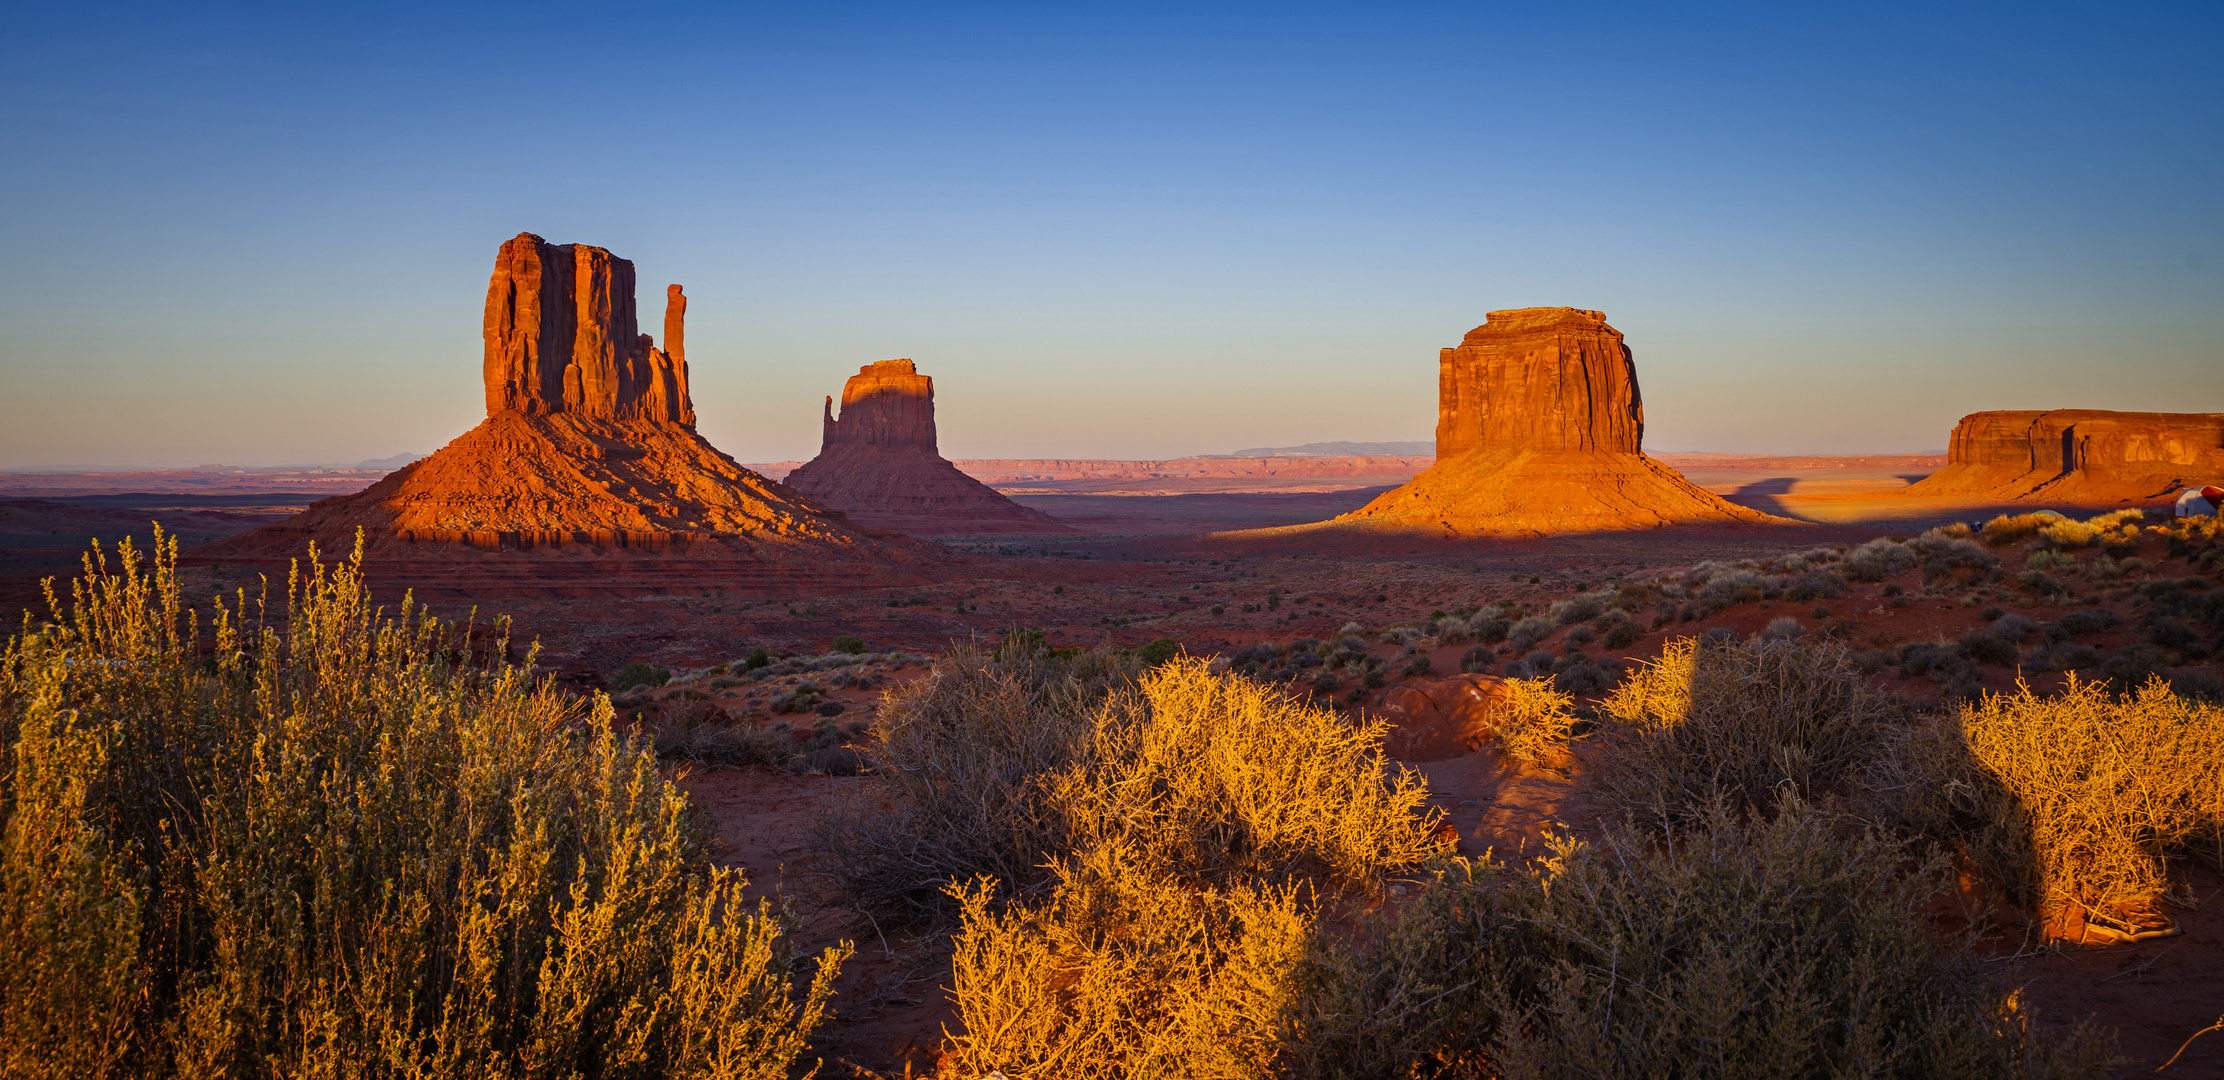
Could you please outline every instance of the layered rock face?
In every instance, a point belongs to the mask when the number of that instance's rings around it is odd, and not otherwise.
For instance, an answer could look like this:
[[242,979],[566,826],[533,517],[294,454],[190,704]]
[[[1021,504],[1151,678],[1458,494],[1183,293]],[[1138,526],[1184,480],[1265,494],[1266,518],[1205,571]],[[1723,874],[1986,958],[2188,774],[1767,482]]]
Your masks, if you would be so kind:
[[714,587],[768,595],[842,584],[924,582],[961,559],[930,544],[872,533],[736,463],[696,434],[682,346],[686,298],[678,284],[667,289],[666,352],[637,330],[632,263],[586,245],[552,245],[529,233],[503,244],[490,282],[484,327],[486,420],[445,447],[354,495],[321,500],[299,516],[196,551],[200,562],[277,563],[300,556],[312,540],[327,554],[345,554],[361,530],[368,564],[377,579],[470,596],[619,594]]
[[1905,497],[2101,504],[2153,500],[2176,495],[2184,487],[2213,483],[2224,474],[2224,413],[2131,413],[2098,410],[1982,411],[1964,416],[1951,434],[1947,466],[1901,492]]
[[1438,460],[1481,449],[1549,451],[1572,450],[1640,454],[1644,419],[1633,358],[1620,333],[1609,326],[1601,312],[1569,308],[1538,308],[1488,313],[1486,324],[1469,332],[1459,347],[1440,350]]
[[938,453],[931,377],[918,374],[911,359],[897,359],[865,365],[844,385],[839,417],[830,396],[825,404],[821,453],[786,476],[785,484],[865,525],[917,535],[956,535],[1071,532],[1048,514],[1021,505],[960,471]]
[[485,377],[488,416],[568,414],[601,419],[644,419],[693,426],[695,419],[687,388],[687,373],[680,345],[686,300],[677,284],[669,287],[665,328],[669,352],[655,348],[652,338],[637,331],[634,264],[599,247],[550,244],[537,235],[523,233],[501,246],[489,286],[484,319]]
[[1526,536],[1649,528],[1685,523],[1779,522],[1784,520],[1726,502],[1642,453],[1643,413],[1632,353],[1600,312],[1569,308],[1536,308],[1491,312],[1460,344],[1440,351],[1438,454],[1434,466],[1338,522],[1423,530],[1446,536]]

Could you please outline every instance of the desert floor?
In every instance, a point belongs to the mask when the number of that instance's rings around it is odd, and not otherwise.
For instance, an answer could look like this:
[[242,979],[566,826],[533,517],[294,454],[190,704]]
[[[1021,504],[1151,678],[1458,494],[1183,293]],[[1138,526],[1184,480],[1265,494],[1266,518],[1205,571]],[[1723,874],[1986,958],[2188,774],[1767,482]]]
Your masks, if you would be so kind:
[[[1321,520],[1360,506],[1400,478],[1366,475],[1279,484],[1114,479],[1014,495],[1075,525],[1076,536],[1047,539],[958,538],[947,543],[976,555],[976,574],[936,585],[762,599],[677,582],[661,595],[435,603],[444,615],[511,618],[513,648],[537,647],[543,669],[578,692],[609,691],[617,667],[633,661],[682,672],[732,664],[760,647],[775,657],[823,655],[838,635],[855,635],[876,658],[839,680],[798,673],[712,689],[704,702],[737,722],[788,726],[801,742],[820,724],[856,740],[890,688],[925,674],[927,659],[957,645],[991,646],[1013,629],[1044,630],[1053,646],[1134,646],[1169,638],[1193,655],[1219,655],[1262,640],[1328,639],[1350,625],[1369,632],[1425,621],[1432,613],[1513,604],[1532,612],[1586,591],[1679,576],[1697,563],[1772,556],[1991,517],[2001,507],[1912,503],[1890,494],[1929,470],[1889,461],[1871,468],[1770,458],[1763,464],[1675,461],[1693,481],[1739,503],[1807,522],[1796,526],[1677,530],[1526,541],[1273,543],[1211,534]],[[874,799],[874,778],[675,764],[674,771],[703,806],[719,860],[747,869],[757,892],[794,907],[809,950],[842,938],[858,944],[821,1043],[826,1053],[883,1074],[930,1066],[943,1028],[957,1023],[947,996],[947,945],[932,929],[875,926],[824,895],[813,872],[810,836],[829,800]],[[2224,1009],[2224,875],[2190,863],[2177,868],[2193,906],[2173,911],[2181,936],[2107,949],[2043,948],[2011,928],[1988,938],[1994,959],[2048,1024],[2089,1016],[2120,1031],[2129,1074],[2147,1073]],[[135,493],[46,478],[36,492],[0,485],[0,605],[44,613],[38,580],[70,574],[88,536],[110,544],[158,519],[188,547],[268,523],[331,491],[324,484]],[[1743,603],[1697,621],[1663,624],[1622,649],[1580,648],[1626,666],[1657,656],[1664,642],[1719,626],[1747,635],[1783,616],[1863,650],[1953,638],[1982,626],[1985,607],[2022,612],[2043,624],[2072,607],[2103,607],[2119,625],[2079,641],[2111,652],[2140,639],[2140,593],[2129,583],[2081,587],[2075,602],[2058,604],[2011,589],[1927,595],[1913,572],[1812,603]],[[1592,748],[1579,740],[1574,754],[1554,768],[1517,768],[1490,749],[1418,765],[1465,853],[1518,860],[1549,830],[1595,827],[1581,783]],[[1459,671],[1462,647],[1432,652],[1430,674],[1329,700],[1355,717],[1372,713],[1396,683]],[[772,700],[810,680],[844,711],[829,720],[770,713]],[[2168,1076],[2224,1078],[2224,1034],[2196,1042]],[[2007,692],[2022,678],[2042,693],[2061,684],[2061,673],[1990,665],[1980,670],[1985,688]],[[1928,677],[1901,679],[1882,671],[1879,682],[1917,702],[1937,701],[1943,689]],[[645,721],[681,703],[679,690],[651,692],[626,710]],[[2142,553],[2153,577],[2192,577],[2193,570],[2160,550]],[[203,570],[192,584],[200,596],[253,583]],[[2002,570],[2011,581],[2026,552],[2005,547]],[[2216,670],[2215,658],[2177,657],[2183,665]],[[1565,652],[1564,629],[1538,647]]]

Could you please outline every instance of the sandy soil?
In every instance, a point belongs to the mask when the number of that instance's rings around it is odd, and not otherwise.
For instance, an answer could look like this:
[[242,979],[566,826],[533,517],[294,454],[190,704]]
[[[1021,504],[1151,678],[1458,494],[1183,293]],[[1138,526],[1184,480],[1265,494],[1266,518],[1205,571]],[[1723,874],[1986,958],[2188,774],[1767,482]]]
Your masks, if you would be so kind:
[[[570,656],[596,656],[601,669],[627,658],[677,666],[732,659],[747,642],[815,655],[836,632],[858,633],[871,648],[934,651],[954,641],[990,642],[1011,626],[1046,627],[1054,645],[1137,644],[1162,636],[1196,654],[1220,653],[1261,639],[1327,638],[1349,623],[1370,630],[1424,620],[1432,611],[1511,602],[1532,611],[1582,590],[1679,574],[1698,559],[1754,556],[1800,547],[1736,534],[1658,538],[1640,552],[1540,544],[1368,559],[1256,553],[1213,559],[1127,544],[1098,549],[1105,559],[1010,555],[1013,577],[985,578],[923,606],[888,608],[881,594],[828,597],[774,612],[671,597],[606,606],[593,613],[531,612],[567,644],[589,623],[598,628]],[[827,1053],[884,1073],[929,1067],[941,1030],[957,1024],[947,993],[947,944],[930,933],[896,934],[854,917],[820,894],[810,872],[810,832],[828,798],[871,797],[873,779],[803,776],[752,769],[693,769],[683,781],[702,802],[719,839],[719,858],[748,869],[762,893],[795,905],[810,946],[846,939],[859,945],[822,1043]],[[2049,1025],[2088,1017],[2121,1033],[2129,1075],[2150,1071],[2224,1007],[2224,877],[2189,863],[2178,867],[2199,907],[2171,910],[2185,932],[2179,937],[2109,949],[2035,949],[2019,935],[1992,940],[1993,962]],[[1608,656],[1594,644],[1583,651],[1630,664],[1656,655],[1665,640],[1719,626],[1747,635],[1783,616],[1866,649],[1951,638],[1983,625],[1984,608],[1998,607],[2048,622],[2074,607],[2098,606],[2119,614],[2119,627],[2078,640],[2113,651],[2139,639],[2135,599],[2127,586],[2092,589],[2098,603],[2044,604],[2006,584],[1949,598],[1918,598],[1920,582],[1911,574],[1817,603],[1742,604],[1701,621],[1666,625]],[[1599,750],[1579,745],[1577,755],[1550,768],[1516,767],[1491,750],[1415,765],[1458,836],[1460,853],[1518,861],[1536,853],[1547,829],[1590,830],[1599,820],[1583,797],[1584,761]],[[924,671],[916,661],[892,668],[883,661],[859,687],[828,689],[846,707],[837,724],[870,717],[881,692]],[[739,686],[712,702],[754,724],[778,722],[762,706],[774,693],[823,676],[803,675]],[[2010,691],[2020,676],[2041,693],[2059,687],[2062,673],[1996,666],[1980,669],[1986,688]],[[2195,1045],[2170,1075],[2224,1077],[2224,1040]],[[1918,702],[1937,700],[1942,689],[1931,677],[1897,679],[1886,668],[1879,683]],[[1354,717],[1374,711],[1387,686],[1332,702]],[[1429,654],[1435,672],[1457,671],[1462,647],[1442,647]],[[2156,546],[2154,576],[2184,577],[2189,571]],[[2001,549],[2009,576],[2020,570],[2021,549]],[[1539,646],[1557,654],[1568,648],[1563,630]],[[582,686],[595,682],[595,670],[573,668]]]
[[[1434,543],[1413,537],[1335,538],[1304,549],[1200,534],[1331,517],[1338,499],[1363,504],[1372,491],[1286,494],[1040,495],[1023,498],[1061,515],[1099,523],[1077,538],[952,541],[984,556],[979,577],[929,587],[865,589],[775,601],[678,587],[671,595],[480,604],[480,622],[499,612],[516,619],[515,641],[538,642],[544,668],[578,690],[606,689],[616,667],[635,660],[679,670],[729,663],[756,648],[807,657],[826,652],[836,635],[855,635],[882,658],[845,684],[821,672],[718,687],[706,702],[747,723],[842,731],[872,717],[882,693],[924,669],[884,658],[891,649],[933,655],[958,642],[994,643],[1010,628],[1043,628],[1054,645],[1138,645],[1165,637],[1202,656],[1263,640],[1326,639],[1350,623],[1368,631],[1425,620],[1433,611],[1511,603],[1531,612],[1584,591],[1678,574],[1695,563],[1857,543],[1884,531],[1910,533],[1928,520],[1971,520],[1986,508],[1927,508],[1935,517],[1796,527],[1674,530],[1517,542]],[[947,942],[930,933],[880,929],[827,901],[811,873],[810,833],[828,798],[872,798],[873,778],[795,775],[766,768],[674,768],[702,806],[720,861],[747,868],[757,894],[793,906],[807,949],[842,939],[858,944],[821,1043],[827,1053],[884,1073],[929,1066],[944,1027],[957,1025],[947,998]],[[2021,940],[1996,942],[1996,962],[2050,1024],[2088,1016],[2122,1034],[2129,1075],[2147,1073],[2224,1007],[2224,877],[2194,865],[2176,867],[2200,906],[2176,911],[2182,936],[2113,949],[2030,951]],[[2009,584],[1926,598],[1913,574],[1815,603],[1740,604],[1705,620],[1661,626],[1608,657],[1595,643],[1583,651],[1627,664],[1656,655],[1665,640],[1719,626],[1748,634],[1783,616],[1866,649],[1953,638],[1981,625],[1988,606],[2052,621],[2073,606],[2100,606],[2120,616],[2117,628],[2078,640],[2113,652],[2140,638],[2135,581],[2094,585],[2080,578],[2071,604],[2044,602]],[[1554,768],[1518,769],[1489,751],[1416,765],[1457,833],[1461,852],[1516,860],[1534,852],[1545,829],[1596,824],[1583,798],[1584,753]],[[1808,477],[1791,468],[1729,470],[1697,480],[1732,499],[1777,500],[1770,513],[1875,504],[1905,478],[1889,469],[1834,468]],[[1,558],[51,548],[73,560],[84,536],[141,532],[148,507],[11,507],[0,528]],[[163,520],[193,540],[267,521],[265,515],[184,509]],[[830,720],[769,712],[773,700],[811,680],[844,709]],[[2224,1032],[2198,1041],[2169,1075],[2224,1077]],[[1900,680],[1884,670],[1880,683],[1919,702],[1937,699],[1943,689],[1929,677]],[[1376,708],[1388,686],[1334,701],[1355,716]],[[2011,690],[2019,671],[1997,665],[1980,669],[1986,688]],[[2189,577],[2190,567],[2153,550],[2151,576]],[[240,583],[203,570],[190,580],[199,594]],[[1435,672],[1458,671],[1461,648],[1431,653]],[[2020,672],[2041,692],[2059,685],[2059,672]],[[673,704],[662,690],[632,710],[652,715]],[[2002,549],[2011,578],[2025,553]],[[444,614],[467,617],[470,603],[442,604]],[[1564,630],[1538,647],[1565,652]],[[2215,659],[2179,662],[2215,672]]]

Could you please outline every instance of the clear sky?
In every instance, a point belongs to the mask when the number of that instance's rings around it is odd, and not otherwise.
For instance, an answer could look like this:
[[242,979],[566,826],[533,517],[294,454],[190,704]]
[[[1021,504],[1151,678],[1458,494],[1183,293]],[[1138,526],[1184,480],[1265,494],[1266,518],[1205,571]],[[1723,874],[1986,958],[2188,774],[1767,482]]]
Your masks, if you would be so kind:
[[744,462],[815,454],[819,400],[864,362],[909,356],[935,378],[945,455],[1151,457],[1316,441],[1432,438],[1437,354],[1496,308],[1560,304],[1604,310],[1635,351],[1654,450],[1832,453],[1937,450],[1958,415],[1983,408],[2224,409],[2224,4],[1323,5],[356,5],[12,5],[0,58],[0,466],[342,462],[434,449],[481,419],[480,312],[496,246],[519,231],[606,247],[637,264],[646,330],[660,327],[662,285],[680,281],[692,297],[688,349],[702,431]]

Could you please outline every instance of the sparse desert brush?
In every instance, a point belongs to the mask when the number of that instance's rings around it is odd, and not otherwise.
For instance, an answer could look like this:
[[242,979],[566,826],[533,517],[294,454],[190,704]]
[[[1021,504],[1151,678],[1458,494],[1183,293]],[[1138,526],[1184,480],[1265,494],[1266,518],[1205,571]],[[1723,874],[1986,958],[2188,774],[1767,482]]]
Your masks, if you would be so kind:
[[951,891],[961,905],[962,928],[956,936],[951,979],[964,1030],[951,1036],[943,1066],[961,1075],[1087,1080],[1105,1076],[1271,1078],[1292,979],[1314,925],[1296,886],[1238,882],[1212,889],[1162,877],[1114,843],[1058,864],[1056,885],[1040,905],[996,910],[994,884],[983,880]]
[[1628,728],[1595,774],[1596,791],[1607,807],[1660,822],[1677,820],[1721,795],[1746,806],[1768,806],[1784,785],[1805,799],[1840,788],[1856,766],[1876,756],[1896,713],[1890,700],[1873,690],[1850,649],[1830,639],[1673,642],[1658,660],[1630,677],[1604,704],[1605,712]]
[[473,643],[406,603],[391,617],[369,605],[357,560],[290,574],[283,608],[252,601],[214,611],[207,636],[181,605],[174,544],[160,542],[150,566],[126,545],[116,566],[91,559],[57,625],[11,638],[0,664],[0,724],[11,765],[0,783],[0,1075],[299,1076],[343,1066],[356,1075],[522,1076],[531,1075],[786,1077],[823,1009],[843,949],[822,954],[809,990],[794,995],[783,919],[744,902],[739,874],[704,867],[684,794],[660,777],[650,749],[613,731],[606,702],[589,710],[530,676],[531,663],[472,666]]
[[1942,859],[1923,860],[1887,838],[1788,798],[1770,815],[1749,815],[1712,800],[1666,836],[1629,825],[1608,827],[1595,845],[1553,836],[1544,857],[1519,872],[1486,861],[1447,860],[1413,898],[1363,918],[1358,935],[1313,935],[1288,1005],[1284,1065],[1296,1075],[1350,1077],[1796,1077],[1916,1075],[1949,1078],[2105,1076],[2113,1053],[2108,1040],[2084,1028],[2057,1042],[2037,1038],[2006,987],[1991,981],[1960,947],[1944,950],[1921,905],[1944,884]]
[[2063,520],[2053,514],[2030,513],[2018,515],[2002,514],[1987,522],[1977,534],[1980,541],[1989,546],[2005,546],[2032,536],[2045,526]]
[[964,1030],[952,1036],[950,1061],[962,1075],[1273,1077],[1295,983],[1292,974],[1318,924],[1308,897],[1371,892],[1387,872],[1419,867],[1444,854],[1418,780],[1380,757],[1381,724],[1352,727],[1332,712],[1289,702],[1240,677],[1214,673],[1200,660],[1180,658],[1144,676],[1133,689],[1112,692],[1092,717],[1089,745],[1042,788],[1070,846],[1037,853],[1055,874],[1049,887],[1028,892],[985,877],[946,883],[961,917],[952,980]]
[[779,765],[789,757],[790,741],[783,736],[748,722],[737,722],[713,713],[712,709],[693,701],[663,711],[647,725],[651,746],[658,755],[711,764],[743,765],[752,764]]
[[1518,878],[1487,857],[1480,859],[1446,858],[1428,868],[1427,879],[1415,895],[1362,917],[1356,934],[1310,933],[1284,1009],[1282,1062],[1286,1075],[1313,1077],[1463,1077],[1492,1075],[1490,1055],[1521,957],[1522,931],[1511,895]]
[[672,671],[656,668],[643,662],[631,662],[618,669],[613,678],[613,689],[622,692],[629,691],[637,686],[660,687],[669,682],[672,676]]
[[1901,542],[1879,537],[1852,549],[1842,566],[1842,574],[1852,581],[1877,582],[1902,573],[1916,565],[1920,554]]
[[1542,616],[1529,616],[1512,625],[1508,635],[1508,641],[1517,651],[1528,649],[1554,632],[1558,625],[1553,619]]
[[[1926,763],[1934,773],[1899,785],[1912,797],[1925,797],[1956,784],[1975,787],[1994,783],[2009,798],[1985,800],[2006,828],[2027,830],[2031,869],[2021,872],[2012,858],[1997,858],[2011,896],[2042,912],[2072,904],[2103,920],[2118,920],[2164,898],[2169,889],[2163,860],[2198,846],[2224,862],[2224,708],[2179,698],[2158,678],[2126,698],[2112,697],[2102,685],[2073,678],[2060,694],[2043,698],[2023,688],[2013,695],[1987,695],[1958,714],[1967,744],[1967,757],[1933,756]],[[1958,771],[1964,761],[1983,773],[1980,779]]]
[[1565,751],[1569,730],[1574,721],[1572,696],[1554,689],[1552,678],[1509,679],[1503,686],[1506,696],[1500,708],[1499,740],[1506,753],[1517,760],[1534,764],[1548,763]]
[[1287,700],[1243,676],[1212,672],[1202,659],[1176,659],[1140,677],[1134,660],[1083,653],[1075,670],[1009,670],[976,654],[958,653],[886,702],[869,757],[889,782],[886,805],[836,805],[815,834],[834,887],[853,904],[902,918],[947,912],[947,885],[989,878],[1003,899],[1032,897],[1052,883],[1052,864],[1112,841],[1155,872],[1193,882],[1303,875],[1366,891],[1384,872],[1424,861],[1439,847],[1420,781],[1380,757],[1381,724],[1353,727],[1334,712]]
[[847,900],[875,913],[913,918],[947,911],[946,884],[988,877],[1012,894],[1032,892],[1048,884],[1048,856],[1070,849],[1067,823],[1051,789],[1054,778],[1092,752],[1093,715],[1113,689],[1132,686],[1143,665],[1131,654],[1093,652],[1061,657],[1022,641],[992,657],[970,648],[953,649],[927,676],[886,693],[866,759],[886,781],[887,807],[856,802],[834,804],[813,836],[834,886]]
[[1314,876],[1361,891],[1370,890],[1385,872],[1418,865],[1437,852],[1433,813],[1423,811],[1427,792],[1417,777],[1385,760],[1378,750],[1386,729],[1379,721],[1354,727],[1334,712],[1287,700],[1249,681],[1211,672],[1201,660],[1177,660],[1144,677],[1136,693],[1112,695],[1095,717],[1092,752],[1058,781],[1059,798],[1083,847],[1119,842],[1136,862],[1173,878],[1210,881]]
[[1787,798],[1772,817],[1750,820],[1718,801],[1708,802],[1664,843],[1646,829],[1610,826],[1596,846],[1557,837],[1531,879],[1509,899],[1517,955],[1499,1018],[1494,1075],[1505,1078],[1702,1076],[1732,1078],[1916,1075],[1943,1077],[2103,1077],[2114,1057],[2109,1041],[2084,1028],[2059,1045],[2036,1040],[2008,994],[1961,951],[1941,954],[1934,929],[1918,909],[1942,884],[1940,862],[1912,863],[1908,853],[1875,833],[1852,832],[1831,816]]
[[2083,521],[2071,519],[2049,519],[2035,530],[2049,543],[2060,548],[2075,549],[2102,543],[2121,548],[2128,544],[2130,550],[2136,551],[2139,527],[2144,522],[2144,512],[2135,508],[2101,514]]
[[1652,661],[1642,662],[1600,706],[1609,717],[1624,726],[1646,730],[1679,722],[1689,709],[1692,671],[1696,661],[1697,640],[1686,637],[1665,642],[1660,657]]

